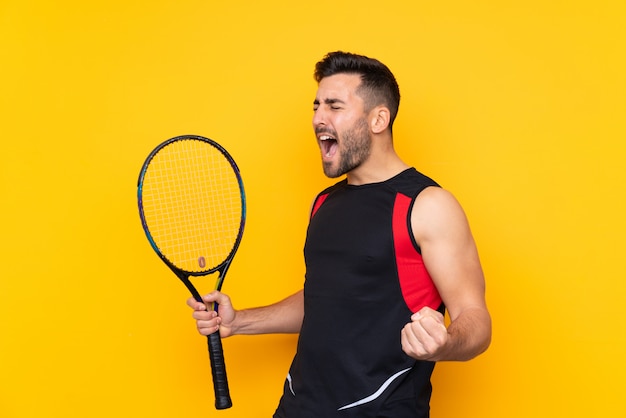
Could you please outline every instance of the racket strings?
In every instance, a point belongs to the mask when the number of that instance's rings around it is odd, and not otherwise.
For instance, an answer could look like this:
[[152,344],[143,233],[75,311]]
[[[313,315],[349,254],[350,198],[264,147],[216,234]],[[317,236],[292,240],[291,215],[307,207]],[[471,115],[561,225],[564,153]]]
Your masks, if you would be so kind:
[[242,194],[239,181],[230,162],[220,150],[205,142],[197,140],[176,141],[165,147],[153,157],[144,176],[143,187],[143,205],[146,222],[155,243],[163,255],[176,266],[186,271],[193,272],[212,270],[224,261],[234,248],[240,232],[243,211]]

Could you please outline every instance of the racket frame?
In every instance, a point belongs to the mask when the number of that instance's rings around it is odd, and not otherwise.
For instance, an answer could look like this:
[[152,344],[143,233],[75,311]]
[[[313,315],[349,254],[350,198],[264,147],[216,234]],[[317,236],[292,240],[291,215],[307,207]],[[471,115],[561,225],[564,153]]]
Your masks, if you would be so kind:
[[[159,257],[182,282],[190,292],[193,298],[200,303],[204,303],[203,299],[191,281],[191,277],[198,277],[210,275],[216,273],[218,274],[214,288],[219,291],[222,287],[223,282],[228,269],[239,247],[244,231],[246,216],[246,205],[245,192],[241,175],[238,167],[234,160],[227,150],[214,140],[198,135],[182,135],[168,139],[157,146],[147,157],[141,169],[137,184],[137,195],[139,211],[142,227],[151,246]],[[150,163],[156,155],[166,147],[176,142],[185,140],[195,140],[204,142],[217,149],[224,156],[231,166],[238,182],[241,198],[241,223],[233,247],[228,255],[220,264],[205,271],[187,271],[178,267],[163,254],[150,233],[144,213],[143,206],[143,182]],[[215,409],[226,409],[232,407],[232,402],[228,385],[222,344],[220,335],[218,330],[207,336],[208,349],[210,358],[215,395]],[[218,307],[217,303],[213,303],[211,308],[217,311]]]

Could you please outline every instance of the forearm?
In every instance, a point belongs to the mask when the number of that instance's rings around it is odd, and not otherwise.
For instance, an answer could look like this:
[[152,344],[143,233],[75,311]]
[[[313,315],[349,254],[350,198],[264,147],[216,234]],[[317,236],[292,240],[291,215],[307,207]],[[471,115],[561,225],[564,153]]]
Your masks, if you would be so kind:
[[469,360],[479,355],[487,349],[491,340],[491,319],[487,310],[483,308],[469,308],[464,311],[450,323],[447,329],[448,333],[448,337],[446,345],[440,356],[435,360],[442,361],[464,361]]
[[233,334],[238,335],[268,334],[275,333],[298,333],[301,327],[304,314],[303,290],[296,293],[272,305],[262,307],[238,310],[232,325]]

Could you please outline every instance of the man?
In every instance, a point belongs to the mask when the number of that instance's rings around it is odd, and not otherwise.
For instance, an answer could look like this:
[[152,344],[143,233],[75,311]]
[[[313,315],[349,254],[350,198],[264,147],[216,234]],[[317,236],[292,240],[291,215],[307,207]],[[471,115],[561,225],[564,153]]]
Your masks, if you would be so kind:
[[[204,335],[219,331],[222,337],[240,334],[300,333],[297,351],[285,383],[284,391],[274,418],[379,417],[428,417],[431,391],[430,377],[436,361],[471,359],[484,351],[491,341],[491,320],[486,306],[484,279],[475,244],[463,210],[453,196],[400,159],[393,147],[392,127],[398,110],[400,95],[396,80],[388,68],[377,60],[345,52],[333,52],[316,65],[315,73],[318,89],[314,104],[313,126],[321,152],[324,173],[331,178],[346,177],[319,194],[314,202],[305,245],[306,275],[304,289],[273,305],[245,310],[234,309],[228,296],[217,291],[203,297],[206,302],[219,302],[219,314],[192,299],[187,302],[193,309],[199,332]],[[443,312],[447,309],[451,320],[446,328]]]

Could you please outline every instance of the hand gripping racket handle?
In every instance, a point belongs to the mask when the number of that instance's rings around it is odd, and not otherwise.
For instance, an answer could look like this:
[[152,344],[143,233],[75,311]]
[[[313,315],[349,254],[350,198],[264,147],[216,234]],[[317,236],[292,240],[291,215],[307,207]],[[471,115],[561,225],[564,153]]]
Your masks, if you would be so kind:
[[227,378],[221,338],[218,330],[208,336],[208,348],[210,357],[215,396],[215,408],[219,410],[229,408],[233,405],[230,396]]
[[[208,349],[209,353],[215,396],[215,408],[219,410],[232,407],[232,401],[230,396],[222,344],[219,330],[207,336]],[[179,274],[179,277],[190,291],[195,300],[201,303],[205,303],[198,292],[185,275]],[[214,303],[213,307],[217,312],[217,303]]]

